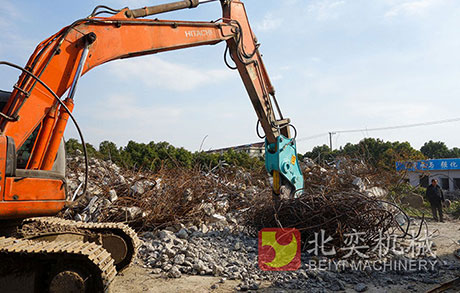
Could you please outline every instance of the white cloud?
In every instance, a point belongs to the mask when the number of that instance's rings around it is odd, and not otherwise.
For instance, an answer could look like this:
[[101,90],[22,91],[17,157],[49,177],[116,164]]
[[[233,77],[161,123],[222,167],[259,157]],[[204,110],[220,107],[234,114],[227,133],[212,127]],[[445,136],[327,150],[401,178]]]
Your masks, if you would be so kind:
[[343,0],[327,0],[323,1],[315,1],[307,7],[307,11],[311,14],[315,16],[317,20],[322,21],[333,19],[335,19],[339,16],[340,12],[339,8],[343,6],[346,2]]
[[0,37],[0,52],[3,56],[8,55],[9,58],[14,55],[19,57],[21,60],[26,58],[30,52],[37,44],[37,40],[21,36],[19,27],[26,25],[29,25],[27,17],[27,13],[25,13],[15,6],[13,2],[5,0],[0,0],[0,7],[3,7],[0,11],[0,30],[2,33]]
[[418,0],[414,1],[406,1],[402,3],[398,3],[387,12],[385,13],[385,17],[395,17],[401,15],[418,16],[422,16],[426,14],[433,6],[441,4],[445,1],[442,0]]
[[11,18],[12,19],[16,19],[18,18],[23,19],[24,17],[17,8],[13,5],[11,1],[4,0],[0,0],[0,6],[3,8],[0,10],[0,14],[2,17],[0,20],[1,24],[5,22],[5,17]]
[[278,28],[283,24],[284,19],[282,18],[278,18],[274,17],[272,13],[267,13],[264,17],[262,21],[262,22],[256,24],[256,29],[259,31],[264,31],[264,32],[276,30]]
[[[79,108],[75,114],[84,132],[87,141],[97,145],[104,140],[114,141],[118,146],[123,146],[130,140],[141,142],[157,141],[167,141],[176,146],[183,146],[190,150],[198,150],[203,136],[209,135],[203,149],[226,147],[226,146],[246,143],[257,140],[254,130],[256,116],[251,110],[250,103],[243,98],[233,99],[227,99],[206,103],[191,105],[156,103],[146,103],[145,98],[134,93],[123,91],[116,94],[102,94],[98,100],[85,110]],[[78,137],[73,127],[67,127],[66,137]],[[225,135],[221,134],[225,129]]]
[[156,56],[150,56],[137,59],[127,60],[110,64],[108,70],[117,77],[124,80],[141,80],[146,86],[163,88],[180,92],[190,91],[209,84],[216,84],[228,79],[232,76],[232,71],[225,69],[220,70],[194,68],[188,65],[169,62],[163,60]]
[[[157,140],[163,138],[168,139],[168,132],[171,132],[183,117],[185,110],[175,105],[146,105],[142,98],[130,93],[118,93],[103,97],[97,102],[95,107],[85,110],[84,114],[76,113],[89,140],[99,142],[106,139],[113,140],[118,144],[124,144],[131,139],[141,141]],[[71,127],[67,132],[74,136],[74,132]]]
[[288,65],[283,65],[285,66],[282,66],[278,69],[284,71],[288,71],[292,69],[292,66]]
[[402,102],[394,103],[386,101],[367,101],[350,99],[349,102],[352,106],[348,108],[353,114],[359,117],[364,121],[369,120],[377,121],[381,120],[383,125],[368,125],[371,127],[392,126],[392,124],[402,124],[422,122],[428,121],[427,117],[431,117],[432,111],[435,107],[435,104],[415,102]]
[[108,97],[103,103],[105,110],[100,112],[100,118],[107,119],[114,119],[114,113],[116,113],[116,119],[129,120],[150,122],[155,121],[167,121],[171,122],[180,117],[183,112],[181,109],[176,106],[160,106],[156,105],[152,106],[144,106],[134,95],[126,94],[115,94]]
[[269,78],[273,81],[277,81],[283,79],[283,75],[281,74],[275,74],[273,75]]

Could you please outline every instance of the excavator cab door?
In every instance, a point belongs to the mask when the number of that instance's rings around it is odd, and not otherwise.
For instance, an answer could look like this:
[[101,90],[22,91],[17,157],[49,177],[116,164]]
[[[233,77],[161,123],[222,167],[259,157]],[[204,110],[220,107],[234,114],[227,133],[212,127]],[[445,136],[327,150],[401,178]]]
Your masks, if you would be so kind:
[[[17,169],[17,154],[14,140],[10,137],[4,135],[0,135],[0,219],[13,219],[24,218],[41,215],[54,215],[60,211],[65,205],[66,191],[65,172],[21,169]],[[63,166],[65,171],[65,155],[61,156],[59,165]]]

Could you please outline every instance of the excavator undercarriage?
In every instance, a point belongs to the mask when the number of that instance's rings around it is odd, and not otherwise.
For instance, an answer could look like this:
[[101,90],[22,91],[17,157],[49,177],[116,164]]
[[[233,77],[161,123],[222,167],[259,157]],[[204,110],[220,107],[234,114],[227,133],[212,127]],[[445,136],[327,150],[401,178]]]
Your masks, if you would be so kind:
[[129,266],[135,258],[140,242],[134,230],[121,223],[86,223],[51,217],[27,218],[17,225],[5,223],[2,235],[7,235],[11,237],[0,237],[0,262],[2,266],[0,270],[0,288],[5,288],[6,292],[66,292],[103,292],[107,291],[116,274]]
[[22,239],[0,237],[0,260],[2,264],[0,286],[4,292],[105,292],[116,275],[114,261],[106,250],[99,245],[80,241],[61,241],[45,242]]

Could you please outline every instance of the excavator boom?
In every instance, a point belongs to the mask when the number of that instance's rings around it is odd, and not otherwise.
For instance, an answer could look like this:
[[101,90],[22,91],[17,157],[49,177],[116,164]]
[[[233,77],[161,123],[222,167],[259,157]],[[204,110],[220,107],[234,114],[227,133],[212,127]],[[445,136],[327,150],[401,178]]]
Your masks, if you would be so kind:
[[[73,239],[73,243],[62,244],[58,254],[52,246],[29,243],[30,240],[15,240],[0,231],[0,258],[14,256],[16,252],[11,250],[11,242],[30,247],[21,257],[37,263],[37,267],[53,264],[57,259],[80,258],[79,264],[86,266],[92,277],[78,274],[79,269],[56,273],[56,284],[64,277],[77,275],[81,286],[95,286],[104,291],[116,272],[124,269],[134,257],[138,241],[133,231],[124,225],[79,223],[53,218],[25,218],[37,216],[53,216],[65,207],[67,198],[65,175],[63,166],[62,145],[63,135],[74,106],[75,95],[79,79],[93,68],[110,61],[205,45],[212,45],[226,41],[228,55],[235,65],[227,65],[238,71],[257,115],[258,121],[265,133],[266,155],[265,161],[267,170],[274,177],[273,192],[279,196],[283,184],[295,191],[303,189],[303,179],[297,158],[295,138],[290,135],[291,121],[282,115],[275,97],[275,91],[262,60],[257,40],[249,24],[244,5],[240,0],[220,0],[223,14],[219,21],[212,22],[147,19],[143,17],[181,9],[194,8],[201,4],[213,0],[185,0],[132,10],[128,8],[116,10],[103,6],[98,6],[89,17],[78,20],[45,40],[38,45],[24,68],[2,61],[0,65],[8,65],[23,70],[11,94],[0,91],[0,102],[6,102],[0,110],[0,220],[22,220],[20,239],[49,240],[48,233],[58,237],[65,235]],[[25,233],[27,227],[33,231],[39,227],[48,227],[46,233]],[[82,245],[83,241],[90,241],[94,243],[90,252]],[[113,259],[109,260],[101,246],[109,251]],[[92,261],[100,256],[104,258],[105,262]],[[111,13],[111,17],[101,17],[101,13]],[[36,257],[46,254],[45,259]]]

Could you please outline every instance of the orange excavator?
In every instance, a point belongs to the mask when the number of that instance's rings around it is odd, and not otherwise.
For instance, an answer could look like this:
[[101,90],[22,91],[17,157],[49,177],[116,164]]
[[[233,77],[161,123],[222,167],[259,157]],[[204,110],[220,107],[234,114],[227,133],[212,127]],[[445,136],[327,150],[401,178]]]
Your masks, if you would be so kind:
[[[291,125],[289,119],[283,117],[275,98],[275,93],[259,53],[259,45],[249,24],[243,3],[237,0],[220,0],[224,16],[217,21],[207,22],[149,19],[145,17],[179,9],[194,8],[201,4],[216,0],[186,0],[137,9],[126,8],[117,10],[104,6],[97,6],[89,17],[75,21],[39,44],[24,68],[1,60],[0,64],[16,68],[22,72],[11,93],[0,90],[0,292],[7,292],[17,284],[22,292],[64,292],[106,292],[116,274],[128,266],[135,256],[139,240],[132,229],[121,223],[85,223],[53,217],[75,199],[68,192],[65,177],[65,152],[63,142],[63,134],[69,119],[73,119],[85,147],[83,136],[72,114],[76,89],[80,77],[93,68],[109,61],[192,47],[226,42],[226,65],[238,71],[245,86],[265,134],[267,171],[273,176],[273,190],[275,195],[281,197],[286,189],[296,191],[303,188],[303,180],[298,163],[294,137],[290,133]],[[101,14],[111,14],[107,18]]]

